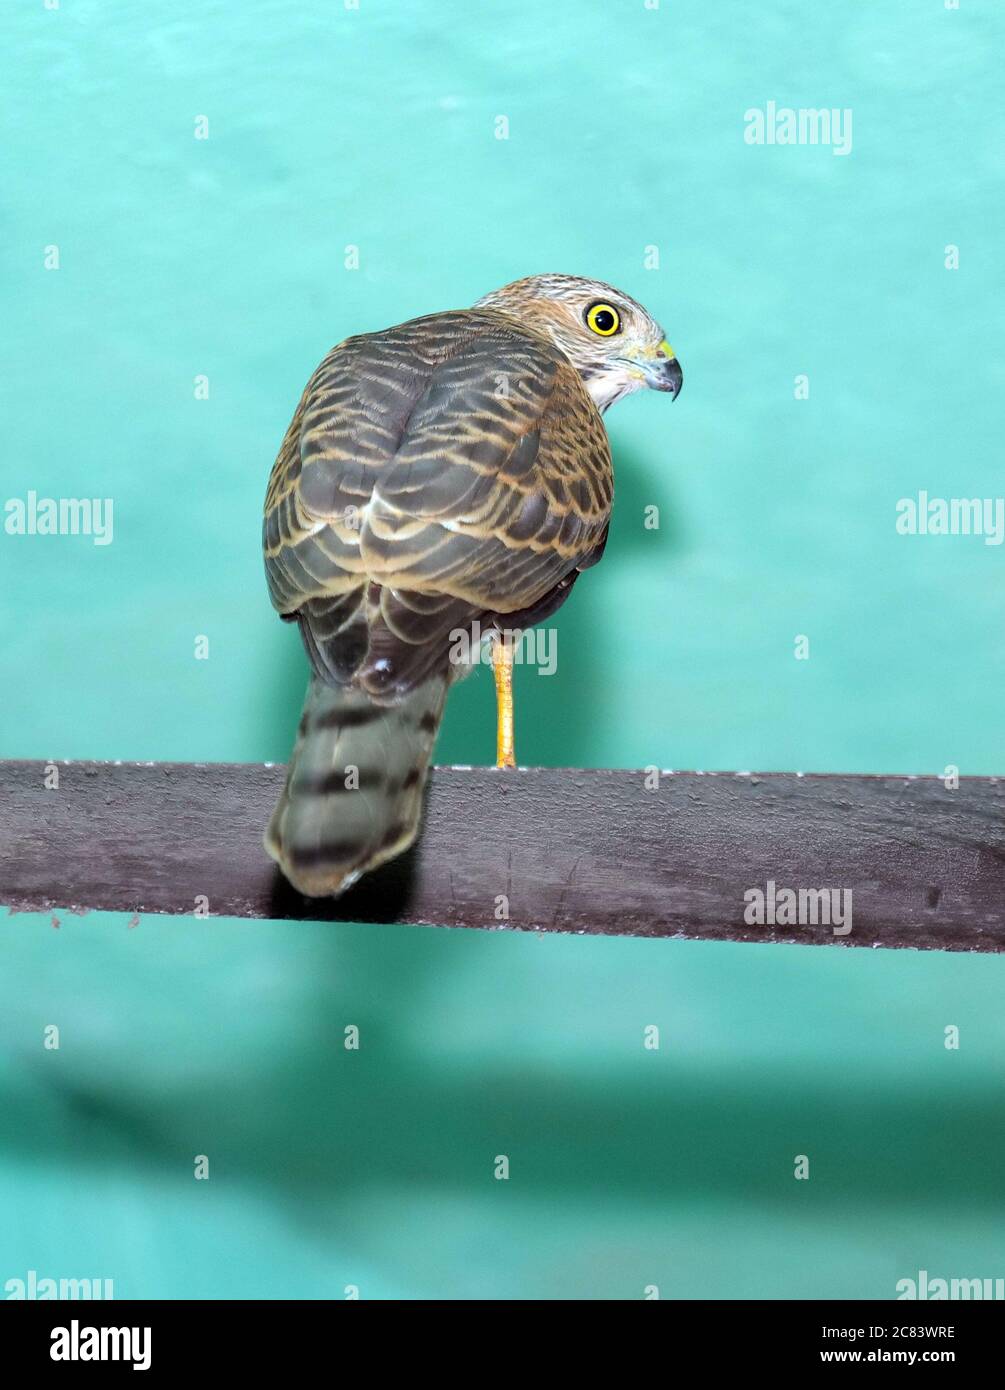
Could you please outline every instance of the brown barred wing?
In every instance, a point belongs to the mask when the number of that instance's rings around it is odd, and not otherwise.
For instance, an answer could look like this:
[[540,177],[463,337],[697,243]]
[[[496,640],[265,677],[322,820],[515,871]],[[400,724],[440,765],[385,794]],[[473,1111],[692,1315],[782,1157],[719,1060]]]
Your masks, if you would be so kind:
[[451,631],[483,615],[528,613],[558,606],[578,568],[591,562],[605,538],[612,495],[611,457],[602,421],[573,367],[550,342],[492,310],[475,310],[435,316],[340,345],[322,364],[306,391],[272,474],[265,523],[266,563],[273,600],[282,613],[299,615],[314,666],[331,680],[353,679],[375,694],[399,695],[446,662]]

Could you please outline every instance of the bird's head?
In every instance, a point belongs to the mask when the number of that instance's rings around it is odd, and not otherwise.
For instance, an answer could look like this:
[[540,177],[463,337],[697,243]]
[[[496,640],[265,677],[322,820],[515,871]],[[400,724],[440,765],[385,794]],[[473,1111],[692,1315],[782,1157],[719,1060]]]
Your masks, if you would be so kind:
[[542,274],[516,281],[479,299],[474,308],[490,308],[550,337],[576,368],[598,409],[602,411],[626,394],[645,386],[668,392],[675,398],[682,386],[682,370],[661,326],[634,299],[602,282],[568,275]]

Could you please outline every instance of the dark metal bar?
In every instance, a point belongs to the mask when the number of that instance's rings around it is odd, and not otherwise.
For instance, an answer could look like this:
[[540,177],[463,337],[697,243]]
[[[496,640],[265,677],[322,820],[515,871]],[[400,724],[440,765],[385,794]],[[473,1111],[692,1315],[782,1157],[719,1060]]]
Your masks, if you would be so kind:
[[[965,778],[951,791],[937,778],[790,774],[662,773],[622,770],[438,768],[431,773],[423,835],[412,852],[374,872],[338,901],[303,899],[285,884],[261,848],[261,834],[284,778],[280,765],[58,763],[58,788],[47,789],[44,762],[0,762],[0,901],[14,910],[119,910],[132,913],[192,913],[205,897],[210,915],[399,923],[670,937],[995,951],[1005,950],[1005,778]],[[785,890],[793,890],[802,923],[784,921]],[[756,923],[757,892],[777,920]]]

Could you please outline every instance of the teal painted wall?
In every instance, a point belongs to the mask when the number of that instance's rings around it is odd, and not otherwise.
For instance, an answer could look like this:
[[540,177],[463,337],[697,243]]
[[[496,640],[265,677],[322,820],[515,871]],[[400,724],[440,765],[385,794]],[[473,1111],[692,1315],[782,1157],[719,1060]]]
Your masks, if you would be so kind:
[[[664,323],[686,369],[682,398],[634,397],[609,414],[618,490],[610,549],[559,617],[559,671],[518,670],[518,753],[529,764],[1003,773],[1004,549],[972,536],[898,536],[894,508],[902,496],[993,497],[1002,491],[1004,15],[992,0],[750,5],[734,0],[418,3],[151,0],[142,6],[40,0],[3,16],[8,78],[0,272],[4,285],[3,496],[112,496],[115,540],[0,535],[3,605],[1,757],[285,760],[306,675],[297,635],[273,619],[260,570],[259,512],[270,463],[305,380],[332,342],[424,312],[463,305],[512,277],[553,269],[603,277],[640,298]],[[1003,1275],[1003,965],[999,959],[145,918],[0,918],[0,1276],[113,1277],[118,1296],[372,1296],[639,1296],[648,1283],[667,1296],[885,1296],[920,1268],[955,1276]],[[852,108],[852,151],[746,144],[743,113],[766,105]],[[486,763],[492,756],[492,684],[483,671],[453,693],[438,760]],[[359,1054],[341,1047],[347,1023],[363,1030]],[[495,1154],[510,1154],[511,1181],[492,1179]],[[810,1182],[792,1180],[796,1153],[810,1155]],[[659,1053],[641,1048],[647,1024],[662,1028]],[[44,1025],[61,1027],[60,1051],[42,1049]],[[198,1153],[210,1155],[211,1181],[192,1180]],[[943,1048],[947,1024],[961,1027],[960,1051]],[[196,634],[210,637],[210,660],[193,659]],[[796,635],[810,637],[810,660],[794,660]]]

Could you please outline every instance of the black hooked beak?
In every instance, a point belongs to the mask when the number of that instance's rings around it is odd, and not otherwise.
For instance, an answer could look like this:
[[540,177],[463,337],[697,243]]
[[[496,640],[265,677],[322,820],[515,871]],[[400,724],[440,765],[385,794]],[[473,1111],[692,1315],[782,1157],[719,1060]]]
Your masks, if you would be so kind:
[[682,388],[683,374],[679,361],[672,356],[654,364],[652,369],[648,376],[648,384],[654,389],[671,393],[672,398],[676,398]]

